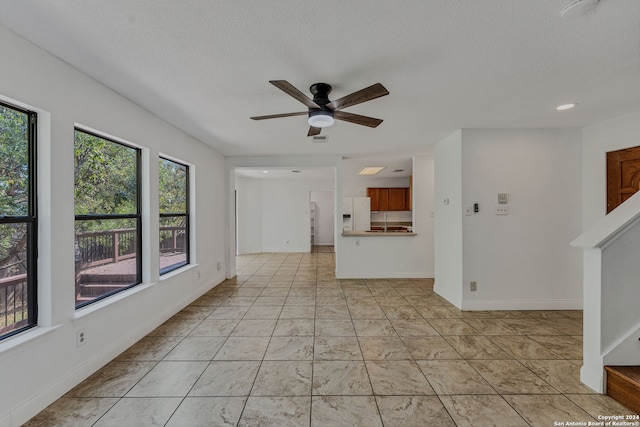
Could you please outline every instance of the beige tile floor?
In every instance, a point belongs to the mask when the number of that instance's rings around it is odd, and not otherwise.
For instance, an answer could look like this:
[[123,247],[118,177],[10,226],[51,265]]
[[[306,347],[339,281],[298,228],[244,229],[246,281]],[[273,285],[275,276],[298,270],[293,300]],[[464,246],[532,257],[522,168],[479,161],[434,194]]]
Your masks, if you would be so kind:
[[594,393],[578,381],[582,354],[582,313],[578,311],[536,311],[462,312],[434,293],[431,279],[365,280],[336,280],[334,253],[317,251],[309,254],[262,254],[237,257],[238,277],[218,285],[31,420],[26,426],[351,426],[554,426],[554,422],[595,421],[598,415],[622,415],[630,412],[607,397]]

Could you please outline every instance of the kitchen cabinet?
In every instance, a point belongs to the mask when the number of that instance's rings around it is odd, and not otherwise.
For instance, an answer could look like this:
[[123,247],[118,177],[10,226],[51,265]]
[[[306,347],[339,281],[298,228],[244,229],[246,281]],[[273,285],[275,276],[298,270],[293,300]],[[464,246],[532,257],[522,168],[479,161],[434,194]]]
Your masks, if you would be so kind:
[[411,202],[410,188],[367,188],[367,197],[371,197],[371,211],[407,211],[412,210],[410,206]]
[[406,188],[389,188],[388,201],[388,211],[402,211],[407,210],[406,192]]
[[388,201],[389,188],[367,188],[367,197],[370,197],[371,201],[371,211],[385,211],[389,210]]

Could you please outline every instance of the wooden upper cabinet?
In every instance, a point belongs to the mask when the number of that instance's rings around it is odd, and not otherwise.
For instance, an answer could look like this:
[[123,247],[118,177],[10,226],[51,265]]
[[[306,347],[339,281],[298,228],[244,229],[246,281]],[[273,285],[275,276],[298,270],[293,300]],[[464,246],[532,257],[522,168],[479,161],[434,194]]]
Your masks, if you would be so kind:
[[367,197],[370,197],[371,211],[388,211],[388,201],[389,193],[388,188],[367,188]]
[[375,211],[379,210],[379,208],[378,193],[377,188],[367,188],[366,191],[366,197],[370,197],[370,207],[371,211]]
[[412,175],[410,175],[410,185],[408,189],[408,193],[407,197],[408,201],[408,210],[412,211],[412,189],[413,185],[412,180]]
[[405,188],[388,188],[389,194],[388,200],[389,200],[388,206],[388,210],[393,211],[402,211],[406,210],[407,205],[406,200],[406,192]]
[[410,188],[367,188],[366,196],[371,198],[371,211],[405,211],[410,210]]

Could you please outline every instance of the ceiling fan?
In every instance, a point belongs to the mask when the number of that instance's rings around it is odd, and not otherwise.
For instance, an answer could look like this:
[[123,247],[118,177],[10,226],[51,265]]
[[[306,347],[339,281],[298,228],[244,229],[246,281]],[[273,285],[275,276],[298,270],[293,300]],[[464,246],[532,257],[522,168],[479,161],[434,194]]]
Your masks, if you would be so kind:
[[285,80],[273,80],[269,82],[308,107],[308,111],[261,116],[250,117],[254,120],[260,120],[293,116],[308,115],[308,122],[310,126],[307,137],[320,134],[321,128],[333,125],[335,119],[375,128],[384,120],[341,111],[345,108],[378,98],[390,94],[382,84],[378,83],[333,101],[329,100],[328,96],[332,89],[331,85],[324,83],[316,83],[310,86],[310,92],[314,95],[313,100]]

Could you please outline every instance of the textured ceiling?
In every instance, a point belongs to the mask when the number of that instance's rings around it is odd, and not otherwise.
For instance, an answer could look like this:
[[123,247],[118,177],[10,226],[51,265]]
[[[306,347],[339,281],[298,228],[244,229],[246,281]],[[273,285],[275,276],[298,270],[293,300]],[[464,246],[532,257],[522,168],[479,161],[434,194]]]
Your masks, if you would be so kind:
[[[474,0],[326,1],[288,0],[266,1],[158,0],[3,0],[0,4],[1,23],[226,155],[331,154],[359,157],[419,150],[459,128],[579,127],[640,108],[640,0],[601,0],[593,12],[574,19],[560,19],[560,11],[568,0]],[[308,126],[303,116],[261,121],[250,121],[249,116],[304,111],[305,107],[267,82],[274,79],[285,79],[307,94],[309,85],[320,81],[333,84],[332,100],[380,81],[391,95],[344,110],[385,119],[377,130],[340,121],[322,133],[330,136],[328,144],[312,144],[306,136]],[[579,102],[577,109],[560,113],[554,107],[565,102]]]

